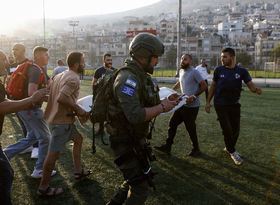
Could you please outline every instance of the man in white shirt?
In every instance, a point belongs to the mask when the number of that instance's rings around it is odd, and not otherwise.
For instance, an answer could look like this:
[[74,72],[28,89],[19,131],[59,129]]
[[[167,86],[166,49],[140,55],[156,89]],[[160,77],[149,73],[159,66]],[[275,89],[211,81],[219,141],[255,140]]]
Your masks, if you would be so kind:
[[207,74],[210,74],[210,67],[209,69],[206,63],[205,59],[201,59],[201,64],[196,67],[196,70],[198,70],[202,77],[205,81],[207,85],[207,87],[205,91],[206,101],[208,97],[208,87]]

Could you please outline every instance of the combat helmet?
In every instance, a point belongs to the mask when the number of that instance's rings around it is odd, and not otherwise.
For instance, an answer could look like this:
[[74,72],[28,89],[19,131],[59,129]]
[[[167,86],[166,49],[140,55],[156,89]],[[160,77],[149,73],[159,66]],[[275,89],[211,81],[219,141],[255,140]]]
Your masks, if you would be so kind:
[[137,35],[133,38],[133,39],[129,46],[129,50],[130,54],[131,57],[138,56],[145,57],[147,58],[153,56],[162,56],[164,52],[164,46],[160,39],[154,35],[149,33],[141,33]]

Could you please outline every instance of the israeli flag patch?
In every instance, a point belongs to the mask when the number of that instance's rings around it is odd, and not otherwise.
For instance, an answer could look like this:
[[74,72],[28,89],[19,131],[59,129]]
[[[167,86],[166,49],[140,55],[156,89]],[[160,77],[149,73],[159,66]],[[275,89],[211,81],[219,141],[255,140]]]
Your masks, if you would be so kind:
[[132,80],[133,79],[128,78],[125,83],[127,85],[133,88],[136,88],[136,84],[137,85],[136,81]]
[[129,96],[133,96],[133,95],[135,91],[135,90],[126,86],[124,86],[122,90],[122,93],[129,95]]

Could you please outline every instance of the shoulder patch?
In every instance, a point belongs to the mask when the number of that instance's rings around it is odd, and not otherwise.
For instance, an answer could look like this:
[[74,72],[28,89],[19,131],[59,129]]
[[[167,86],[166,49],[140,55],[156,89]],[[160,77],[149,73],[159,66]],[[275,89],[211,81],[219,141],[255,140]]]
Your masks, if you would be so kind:
[[129,96],[133,96],[133,95],[135,91],[135,90],[126,86],[124,86],[122,90],[122,93],[129,95]]
[[133,88],[136,88],[136,84],[137,85],[136,81],[132,80],[133,79],[128,78],[125,83],[127,85]]

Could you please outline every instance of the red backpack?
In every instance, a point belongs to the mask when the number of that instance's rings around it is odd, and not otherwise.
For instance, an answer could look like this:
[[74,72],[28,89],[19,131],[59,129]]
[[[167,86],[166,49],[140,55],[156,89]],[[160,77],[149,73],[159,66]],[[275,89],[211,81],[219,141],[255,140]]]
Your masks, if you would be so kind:
[[35,66],[40,69],[41,73],[39,84],[40,85],[43,87],[44,74],[42,68],[31,61],[26,61],[25,63],[18,65],[15,71],[13,72],[6,88],[6,91],[9,96],[10,99],[19,100],[28,97],[28,81],[27,83],[28,78],[27,73],[29,66]]

